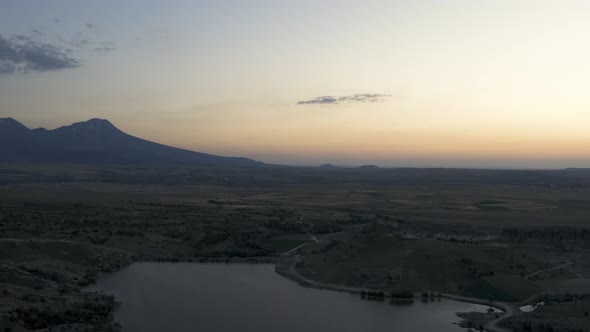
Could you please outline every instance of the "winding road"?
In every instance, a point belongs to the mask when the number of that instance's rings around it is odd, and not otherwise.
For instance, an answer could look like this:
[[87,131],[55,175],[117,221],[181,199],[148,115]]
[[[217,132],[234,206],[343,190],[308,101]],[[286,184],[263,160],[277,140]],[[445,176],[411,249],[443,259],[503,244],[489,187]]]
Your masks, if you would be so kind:
[[572,262],[567,262],[565,263],[555,267],[537,271],[525,276],[524,278],[528,280],[529,279],[537,275],[561,269],[569,266],[573,264]]

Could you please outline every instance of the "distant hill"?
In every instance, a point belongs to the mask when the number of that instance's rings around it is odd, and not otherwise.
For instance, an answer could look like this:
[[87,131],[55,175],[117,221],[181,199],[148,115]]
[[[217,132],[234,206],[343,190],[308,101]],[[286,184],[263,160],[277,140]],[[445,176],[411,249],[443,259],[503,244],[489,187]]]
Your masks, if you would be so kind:
[[247,158],[225,157],[213,155],[176,148],[152,142],[126,134],[117,128],[107,120],[99,119],[92,119],[85,122],[81,122],[51,130],[41,128],[32,130],[12,118],[2,118],[0,122],[0,162],[47,162],[80,163],[126,163],[149,164],[177,164],[182,163],[215,166],[256,166],[265,164]]
[[378,166],[374,165],[364,165],[357,167],[357,169],[364,170],[379,170],[380,168]]
[[338,167],[332,164],[331,164],[327,163],[329,164],[324,164],[320,165],[320,167],[325,168],[330,168],[335,169],[333,168],[338,168]]

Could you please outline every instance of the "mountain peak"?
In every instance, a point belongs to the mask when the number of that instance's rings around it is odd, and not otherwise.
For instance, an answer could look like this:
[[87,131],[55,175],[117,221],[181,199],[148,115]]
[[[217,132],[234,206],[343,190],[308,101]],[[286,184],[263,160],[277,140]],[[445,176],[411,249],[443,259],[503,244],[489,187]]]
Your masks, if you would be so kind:
[[113,126],[113,125],[109,120],[105,119],[95,118],[93,118],[83,122],[79,122],[78,124],[100,125],[104,125]]
[[10,117],[6,117],[8,118],[0,118],[0,129],[6,130],[7,129],[15,130],[28,131],[29,129],[25,126],[19,122]]
[[91,119],[86,121],[80,122],[75,123],[70,126],[66,126],[77,129],[92,130],[117,130],[117,128],[109,121],[105,119],[93,118]]
[[95,118],[93,118],[85,122],[92,123],[99,123],[108,124],[112,125],[112,124],[109,120],[105,119]]

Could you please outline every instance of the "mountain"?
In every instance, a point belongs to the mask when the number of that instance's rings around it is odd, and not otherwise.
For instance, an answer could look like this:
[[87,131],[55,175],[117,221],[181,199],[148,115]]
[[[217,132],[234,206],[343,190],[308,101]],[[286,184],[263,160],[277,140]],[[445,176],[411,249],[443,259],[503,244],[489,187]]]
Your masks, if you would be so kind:
[[0,162],[54,162],[77,163],[124,163],[147,164],[194,164],[212,166],[256,166],[265,164],[247,158],[225,157],[213,155],[176,148],[152,142],[129,135],[120,130],[107,120],[97,119],[81,122],[51,130],[41,128],[32,130],[11,118],[2,118],[0,122]]

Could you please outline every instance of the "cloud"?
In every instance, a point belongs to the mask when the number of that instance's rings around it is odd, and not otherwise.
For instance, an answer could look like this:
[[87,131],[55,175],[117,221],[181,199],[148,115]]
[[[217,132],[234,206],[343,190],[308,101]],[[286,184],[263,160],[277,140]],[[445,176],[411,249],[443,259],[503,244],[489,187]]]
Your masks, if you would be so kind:
[[330,96],[320,96],[322,97],[317,97],[313,99],[309,100],[299,101],[297,103],[298,105],[313,104],[337,104],[339,98]]
[[110,46],[105,46],[101,47],[98,47],[93,50],[97,52],[100,53],[104,53],[113,51],[117,48]]
[[45,36],[45,33],[39,30],[35,29],[31,29],[31,31],[37,35],[41,36]]
[[80,61],[70,56],[65,48],[50,44],[36,42],[25,36],[19,35],[9,38],[5,38],[0,34],[0,74],[9,74],[24,73],[34,71],[42,72],[76,68],[80,66]]
[[385,94],[353,94],[355,95],[341,96],[322,96],[318,97],[308,100],[298,101],[296,105],[305,105],[316,104],[325,105],[345,103],[372,103],[382,101],[392,96],[391,95]]
[[113,42],[100,42],[102,43],[98,43],[98,44],[93,50],[98,53],[104,53],[111,52],[115,50],[116,50],[116,44]]

